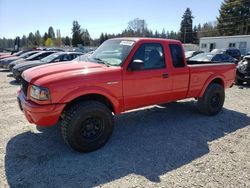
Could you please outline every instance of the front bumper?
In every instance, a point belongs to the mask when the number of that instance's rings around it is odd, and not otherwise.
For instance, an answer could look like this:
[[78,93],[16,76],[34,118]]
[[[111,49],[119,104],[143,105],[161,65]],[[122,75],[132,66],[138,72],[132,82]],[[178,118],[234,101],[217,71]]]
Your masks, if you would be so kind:
[[11,71],[13,71],[13,67],[16,65],[10,64],[8,66],[9,71],[13,72]]
[[35,103],[31,101],[27,100],[22,91],[20,91],[17,98],[19,106],[19,107],[23,112],[30,123],[35,124],[39,126],[51,126],[55,125],[58,121],[61,114],[65,106],[65,104],[58,104],[40,105]]
[[9,63],[3,63],[2,66],[2,68],[7,69],[8,69],[8,67]]

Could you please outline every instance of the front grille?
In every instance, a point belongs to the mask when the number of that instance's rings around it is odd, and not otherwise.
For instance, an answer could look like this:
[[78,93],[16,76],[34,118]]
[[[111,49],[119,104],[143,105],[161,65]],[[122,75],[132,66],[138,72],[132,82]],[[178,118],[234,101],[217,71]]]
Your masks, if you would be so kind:
[[21,88],[27,98],[27,96],[28,89],[29,83],[27,81],[22,78],[21,79],[20,83],[21,81]]

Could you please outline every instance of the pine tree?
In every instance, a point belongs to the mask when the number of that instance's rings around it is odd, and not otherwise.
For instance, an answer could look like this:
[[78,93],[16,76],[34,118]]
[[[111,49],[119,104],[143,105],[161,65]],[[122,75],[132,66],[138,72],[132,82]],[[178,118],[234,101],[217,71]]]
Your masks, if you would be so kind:
[[163,29],[161,34],[161,38],[167,38],[166,32],[165,29]]
[[35,44],[36,46],[40,46],[42,41],[42,38],[38,29],[35,33]]
[[192,10],[191,12],[190,8],[187,8],[182,17],[180,32],[181,32],[180,40],[184,43],[192,43],[193,41],[193,19],[194,17],[192,15]]
[[85,45],[84,44],[82,33],[81,27],[78,23],[77,21],[73,21],[72,34],[72,45],[75,47],[77,47],[78,43],[79,44]]
[[100,40],[99,44],[101,45],[105,40],[104,33],[101,33]]
[[87,29],[82,29],[82,35],[85,47],[86,46],[90,46],[90,43],[91,39],[89,33]]
[[23,37],[21,39],[20,46],[22,47],[26,47],[28,43],[27,38],[24,34]]
[[244,35],[250,34],[250,0],[224,0],[220,8],[220,14],[218,18],[217,17],[218,23],[218,28],[220,35]]
[[55,38],[55,34],[54,30],[52,26],[50,26],[48,30],[48,38],[50,38],[54,40]]
[[28,46],[34,47],[35,45],[36,47],[35,36],[31,31],[28,36]]
[[43,38],[43,45],[45,45],[45,43],[48,38],[48,36],[47,32],[45,32]]
[[109,39],[108,35],[109,34],[105,33],[104,38],[105,41]]
[[66,46],[70,46],[71,44],[70,38],[67,36],[66,35],[64,42],[65,47]]
[[154,34],[155,39],[156,38],[159,38],[160,37],[158,31],[156,30]]

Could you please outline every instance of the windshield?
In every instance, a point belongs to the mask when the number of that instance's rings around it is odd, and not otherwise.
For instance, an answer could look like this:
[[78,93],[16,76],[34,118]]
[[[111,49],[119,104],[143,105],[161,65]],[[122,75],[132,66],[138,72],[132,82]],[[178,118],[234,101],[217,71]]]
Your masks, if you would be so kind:
[[136,41],[128,40],[122,40],[116,39],[118,40],[109,40],[103,43],[92,55],[88,57],[88,60],[91,61],[99,63],[102,63],[113,66],[120,66],[128,55],[132,49],[135,42]]
[[188,58],[186,57],[191,57],[195,51],[188,51],[186,52],[185,53],[185,57]]
[[26,52],[23,51],[19,51],[21,52],[17,52],[17,53],[13,55],[18,56],[19,56],[23,54],[24,53]]
[[52,54],[40,60],[43,62],[49,63],[60,55],[57,54]]
[[27,58],[27,60],[32,60],[32,59],[37,57],[38,56],[44,53],[45,52],[38,52],[40,53],[36,53]]
[[31,52],[27,52],[21,55],[20,58],[26,58],[38,52],[34,51],[29,51]]
[[86,54],[79,56],[74,59],[73,61],[88,61],[90,56],[92,55],[90,54]]

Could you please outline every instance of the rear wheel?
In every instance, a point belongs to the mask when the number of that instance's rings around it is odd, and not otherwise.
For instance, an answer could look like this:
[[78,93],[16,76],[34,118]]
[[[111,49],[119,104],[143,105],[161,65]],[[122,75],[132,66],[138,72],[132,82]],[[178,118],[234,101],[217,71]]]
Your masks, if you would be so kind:
[[218,114],[221,110],[224,104],[225,96],[225,92],[223,86],[220,85],[215,83],[211,83],[207,88],[203,96],[204,97],[198,98],[198,108],[201,113],[206,115],[210,115],[210,116]]
[[83,102],[74,105],[63,113],[62,120],[61,130],[64,141],[72,148],[77,151],[82,152],[90,152],[95,150],[103,146],[107,142],[111,135],[113,131],[114,123],[113,116],[110,110],[103,104],[99,102],[95,101],[87,101]]

